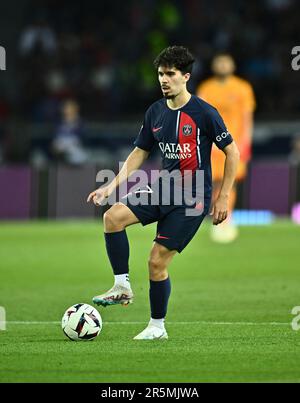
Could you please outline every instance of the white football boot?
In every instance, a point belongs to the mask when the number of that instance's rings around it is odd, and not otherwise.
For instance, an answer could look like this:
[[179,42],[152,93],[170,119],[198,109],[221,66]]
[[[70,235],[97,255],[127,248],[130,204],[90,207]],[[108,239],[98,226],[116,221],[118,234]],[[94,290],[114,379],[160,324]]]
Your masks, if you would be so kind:
[[102,295],[96,296],[93,299],[93,303],[97,305],[101,305],[105,307],[109,305],[113,305],[120,304],[124,306],[126,306],[131,303],[133,302],[133,293],[131,289],[118,284],[117,284],[112,287],[112,288]]
[[221,243],[225,244],[230,243],[237,239],[238,235],[238,229],[234,224],[233,222],[229,221],[230,222],[225,222],[218,225],[213,225],[211,229],[211,238],[214,242]]
[[149,324],[143,331],[133,338],[133,340],[164,340],[168,339],[168,335],[165,328],[163,327],[158,327],[152,324]]

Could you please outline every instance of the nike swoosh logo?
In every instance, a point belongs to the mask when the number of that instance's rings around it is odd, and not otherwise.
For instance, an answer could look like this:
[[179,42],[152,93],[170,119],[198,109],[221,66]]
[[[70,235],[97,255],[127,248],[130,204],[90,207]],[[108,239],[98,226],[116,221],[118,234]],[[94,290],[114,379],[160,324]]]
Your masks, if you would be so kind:
[[155,128],[152,129],[154,133],[155,133],[162,129],[162,125],[161,127]]
[[171,238],[167,237],[164,236],[159,235],[155,238],[160,239],[169,239]]

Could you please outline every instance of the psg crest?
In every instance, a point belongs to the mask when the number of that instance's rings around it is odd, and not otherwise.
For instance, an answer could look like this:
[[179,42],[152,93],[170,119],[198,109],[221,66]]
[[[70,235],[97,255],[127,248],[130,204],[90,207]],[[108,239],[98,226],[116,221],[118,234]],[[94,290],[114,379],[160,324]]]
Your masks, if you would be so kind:
[[188,124],[187,124],[183,126],[182,131],[184,136],[188,136],[192,134],[192,126]]

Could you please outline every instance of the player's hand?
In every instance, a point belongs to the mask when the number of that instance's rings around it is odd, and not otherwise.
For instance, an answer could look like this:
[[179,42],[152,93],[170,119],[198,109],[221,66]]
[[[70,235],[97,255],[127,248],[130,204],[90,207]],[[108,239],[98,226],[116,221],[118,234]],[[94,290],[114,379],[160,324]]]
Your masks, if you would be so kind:
[[109,197],[110,193],[108,186],[103,188],[100,188],[90,193],[87,199],[87,203],[88,202],[92,201],[96,206],[100,206],[102,202],[105,198]]
[[227,218],[228,214],[228,197],[224,196],[219,196],[214,204],[211,212],[210,215],[213,215],[213,225],[217,225],[221,223]]

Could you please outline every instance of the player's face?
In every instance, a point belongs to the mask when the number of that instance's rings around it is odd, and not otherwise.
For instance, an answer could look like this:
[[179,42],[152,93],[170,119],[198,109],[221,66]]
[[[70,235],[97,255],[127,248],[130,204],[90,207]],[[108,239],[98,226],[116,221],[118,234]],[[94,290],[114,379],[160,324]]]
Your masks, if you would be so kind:
[[225,56],[219,56],[214,59],[212,63],[212,69],[213,73],[219,76],[224,77],[225,77],[234,73],[235,68],[235,64],[232,58],[229,56],[223,55]]
[[170,68],[171,67],[164,67],[160,66],[158,69],[158,75],[159,81],[164,97],[168,99],[172,99],[179,95],[182,91],[186,89],[186,83],[190,77],[190,73],[186,73],[184,74],[179,70],[174,67]]
[[73,101],[66,101],[63,106],[63,108],[62,113],[65,119],[65,120],[70,121],[74,120],[78,117],[79,109],[77,103],[76,103]]

